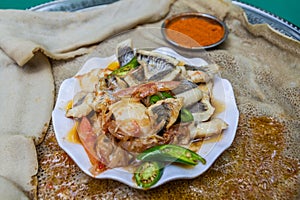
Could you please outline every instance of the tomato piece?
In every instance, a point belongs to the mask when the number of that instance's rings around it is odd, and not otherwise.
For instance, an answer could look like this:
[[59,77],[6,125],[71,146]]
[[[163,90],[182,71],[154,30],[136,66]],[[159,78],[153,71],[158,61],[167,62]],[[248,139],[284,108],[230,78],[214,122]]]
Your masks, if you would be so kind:
[[97,139],[97,135],[94,132],[92,128],[92,126],[88,118],[86,117],[82,117],[78,127],[78,135],[81,142],[87,154],[92,165],[93,166],[91,171],[95,174],[102,172],[106,169],[106,166],[101,162],[97,156],[94,148],[96,139]]

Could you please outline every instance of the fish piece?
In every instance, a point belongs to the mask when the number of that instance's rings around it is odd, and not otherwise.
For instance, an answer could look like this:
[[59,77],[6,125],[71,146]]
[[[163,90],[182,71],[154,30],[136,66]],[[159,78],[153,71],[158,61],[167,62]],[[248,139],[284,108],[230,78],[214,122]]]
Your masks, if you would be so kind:
[[[80,118],[84,116],[86,116],[93,111],[100,112],[104,111],[105,113],[106,111],[108,106],[117,101],[116,100],[116,99],[109,90],[103,91],[100,90],[92,93],[87,93],[81,92],[77,93],[73,99],[73,107],[65,112],[67,117]],[[84,97],[83,94],[87,94]]]
[[108,106],[116,102],[117,100],[113,95],[111,91],[107,90],[105,91],[99,91],[96,93],[94,93],[95,97],[94,97],[93,101],[90,106],[94,109],[93,110],[99,113],[105,114],[108,109]]
[[88,93],[83,97],[81,96],[85,93],[77,93],[74,98],[73,102],[73,107],[70,109],[66,111],[66,116],[69,117],[76,118],[80,118],[84,116],[87,116],[93,109],[93,104],[94,98],[93,93]]
[[151,134],[151,124],[150,119],[146,113],[147,109],[142,103],[140,103],[138,99],[128,98],[122,98],[121,100],[109,106],[109,109],[115,119],[116,127],[113,134],[116,135],[116,134],[120,134],[124,137],[128,138],[133,137],[142,137],[147,136],[150,132]]
[[198,102],[202,97],[202,92],[198,87],[197,85],[190,81],[186,80],[182,80],[178,86],[174,89],[173,88],[172,93],[174,93],[176,98],[184,98],[184,107],[186,107],[194,104]]
[[78,80],[81,91],[92,92],[95,88],[95,86],[98,82],[98,75],[99,69],[93,69],[93,70],[85,74],[76,76],[75,78]]
[[198,88],[194,88],[194,89],[181,93],[175,96],[177,98],[182,98],[180,97],[184,98],[184,107],[186,107],[194,104],[199,101],[202,97],[202,92]]
[[215,108],[211,105],[210,100],[210,99],[207,93],[203,93],[203,97],[202,97],[201,101],[193,105],[190,109],[191,112],[194,118],[194,121],[199,122],[207,121],[213,114],[215,110]]
[[219,65],[215,64],[211,64],[203,66],[194,66],[186,64],[184,66],[186,70],[186,73],[184,74],[188,80],[190,80],[195,83],[206,83],[212,80],[213,80],[214,75],[217,74],[220,68]]
[[98,136],[95,142],[95,151],[97,156],[107,168],[113,168],[125,166],[128,166],[131,159],[132,159],[132,154],[131,156],[128,152],[117,145],[113,138],[108,137],[106,134],[100,134],[102,135]]
[[93,92],[93,89],[94,91],[96,85],[98,84],[99,80],[99,79],[104,78],[104,77],[109,75],[111,72],[110,70],[106,69],[96,68],[98,69],[94,69],[89,72],[85,74],[75,76],[75,77],[78,81],[80,88],[81,91],[89,92]]
[[117,76],[112,76],[111,78],[107,79],[107,86],[109,90],[117,91],[118,90],[123,89],[128,87],[127,83],[119,77]]
[[156,60],[151,60],[151,62],[147,63],[146,61],[142,60],[138,60],[139,63],[143,66],[145,78],[147,81],[150,77],[154,76],[159,73],[164,73],[162,72],[168,71],[170,72],[175,67],[171,64],[163,61],[164,60],[158,59],[154,59]]
[[199,86],[198,85],[190,81],[186,80],[182,80],[182,82],[181,80],[179,85],[178,83],[178,86],[172,90],[172,93],[176,94],[174,95],[181,93],[195,88]]
[[180,70],[176,68],[172,69],[171,69],[160,72],[148,78],[148,81],[172,81],[176,79],[177,79],[177,78],[180,74]]
[[124,80],[129,86],[130,87],[144,83],[146,80],[145,74],[144,73],[144,69],[142,65],[140,65],[140,66],[133,70],[128,73],[124,78]]
[[154,94],[158,92],[159,91],[167,91],[175,89],[180,83],[179,81],[165,81],[163,82],[151,82],[134,86],[132,87],[121,90],[114,93],[114,96],[118,98],[127,97],[127,98],[131,97],[133,98],[137,98],[141,99]]
[[169,129],[176,121],[178,117],[180,111],[183,105],[183,98],[177,98],[179,99],[171,98],[166,98],[168,99],[160,100],[156,103],[148,108],[148,114],[151,120],[153,128],[154,131],[155,129],[157,133],[158,132],[165,127],[167,129]]
[[227,129],[228,125],[226,122],[221,119],[217,118],[214,118],[207,122],[198,123],[196,126],[193,124],[189,127],[190,129],[191,138],[197,139],[201,138],[210,137],[219,134],[221,134],[224,129]]
[[210,81],[204,84],[202,83],[201,82],[198,86],[198,87],[203,93],[207,94],[210,99],[212,96],[212,94],[214,83],[213,81]]
[[116,53],[118,61],[119,61],[120,67],[124,66],[130,62],[134,57],[135,55],[134,51],[132,47],[132,40],[130,39],[128,39],[118,44],[116,49]]
[[179,75],[180,71],[175,67],[178,65],[179,61],[169,56],[154,52],[153,51],[137,50],[136,54],[138,62],[143,66],[146,79],[146,80],[151,81],[169,81],[173,80]]
[[180,61],[170,56],[152,51],[140,50],[140,49],[136,51],[136,55],[139,62],[144,62],[152,66],[156,66],[159,68],[165,66],[163,65],[168,65],[173,67],[173,68],[179,64],[180,62]]

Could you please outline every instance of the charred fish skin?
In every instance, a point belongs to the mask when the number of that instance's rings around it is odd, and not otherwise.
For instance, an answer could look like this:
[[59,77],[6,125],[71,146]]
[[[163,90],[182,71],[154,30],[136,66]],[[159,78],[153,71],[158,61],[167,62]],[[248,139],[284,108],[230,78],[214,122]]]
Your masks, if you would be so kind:
[[197,87],[198,87],[198,85],[190,81],[186,80],[182,80],[178,86],[172,90],[172,93],[176,94],[175,95],[185,92],[189,90],[191,90]]
[[175,69],[176,65],[180,62],[179,61],[170,57],[153,52],[149,51],[141,50],[137,50],[136,53],[137,59],[139,63],[145,66],[144,70],[147,77],[148,78],[158,73],[162,72],[166,70]]
[[210,64],[201,66],[197,66],[188,64],[184,64],[185,69],[191,71],[201,71],[211,74],[215,74],[219,71],[220,67],[219,65],[215,64]]
[[181,72],[177,69],[168,69],[164,71],[163,71],[152,76],[147,80],[149,81],[171,81],[176,80],[180,73]]
[[151,120],[153,125],[151,126],[156,127],[160,127],[158,128],[153,128],[158,130],[157,133],[164,128],[169,129],[176,121],[178,117],[183,104],[183,98],[176,99],[172,98],[168,98],[164,100],[160,100],[156,103],[147,108],[147,112]]
[[119,61],[120,67],[124,66],[130,62],[135,56],[135,53],[133,48],[132,47],[132,40],[130,39],[128,39],[124,41],[120,43],[119,43],[116,49],[116,53],[118,61]]
[[146,80],[143,67],[141,64],[140,66],[135,69],[131,71],[124,77],[124,81],[129,85],[129,87],[135,86],[146,82]]
[[136,55],[138,60],[141,61],[143,61],[149,64],[153,63],[157,63],[162,62],[170,64],[170,65],[175,67],[176,66],[180,63],[180,61],[167,55],[162,54],[152,51],[148,51],[139,49],[139,50],[136,51]]

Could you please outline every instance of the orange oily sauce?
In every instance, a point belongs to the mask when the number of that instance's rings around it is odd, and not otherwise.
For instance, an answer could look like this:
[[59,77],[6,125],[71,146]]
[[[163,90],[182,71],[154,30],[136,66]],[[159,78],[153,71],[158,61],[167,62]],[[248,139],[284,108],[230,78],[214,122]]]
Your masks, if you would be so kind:
[[188,17],[184,18],[181,18],[169,23],[166,27],[166,33],[167,37],[182,46],[191,48],[192,47],[196,47],[207,46],[215,43],[219,41],[223,38],[225,31],[223,27],[218,23],[210,19],[206,19],[197,17]]

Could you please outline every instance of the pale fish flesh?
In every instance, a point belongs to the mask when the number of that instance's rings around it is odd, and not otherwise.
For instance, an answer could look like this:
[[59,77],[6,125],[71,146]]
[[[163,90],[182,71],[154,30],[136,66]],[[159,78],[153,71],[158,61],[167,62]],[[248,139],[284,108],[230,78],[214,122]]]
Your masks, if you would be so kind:
[[196,126],[193,124],[189,127],[190,129],[191,138],[198,139],[198,138],[202,138],[211,137],[218,134],[221,134],[224,129],[227,129],[228,125],[226,122],[221,119],[217,118],[214,118],[207,122],[198,123]]

